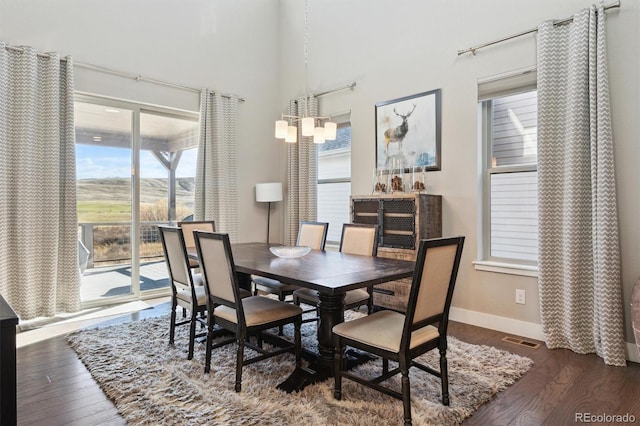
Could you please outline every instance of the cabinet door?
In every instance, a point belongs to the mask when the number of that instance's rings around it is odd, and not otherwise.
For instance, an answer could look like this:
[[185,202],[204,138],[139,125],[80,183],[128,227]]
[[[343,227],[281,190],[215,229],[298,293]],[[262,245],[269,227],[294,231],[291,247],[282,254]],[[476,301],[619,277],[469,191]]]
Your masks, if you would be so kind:
[[415,214],[416,212],[414,199],[390,199],[382,201],[383,216],[382,221],[382,233],[381,246],[415,250],[416,229],[415,222]]
[[374,199],[355,199],[352,201],[353,215],[352,219],[353,223],[372,224],[378,224],[379,222],[380,200]]

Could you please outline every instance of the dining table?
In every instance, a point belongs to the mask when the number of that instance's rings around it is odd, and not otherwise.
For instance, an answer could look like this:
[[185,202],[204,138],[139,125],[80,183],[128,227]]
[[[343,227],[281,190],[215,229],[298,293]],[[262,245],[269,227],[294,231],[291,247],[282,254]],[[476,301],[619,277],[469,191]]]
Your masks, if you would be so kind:
[[[317,328],[317,354],[312,357],[309,367],[297,368],[278,388],[289,392],[299,390],[310,384],[333,376],[334,357],[335,353],[332,330],[335,325],[344,321],[345,293],[349,291],[412,276],[415,266],[414,262],[400,259],[349,254],[330,250],[312,250],[302,257],[292,258],[282,258],[273,254],[269,249],[273,244],[253,242],[232,244],[232,254],[240,287],[251,289],[251,275],[257,275],[277,280],[283,283],[316,290],[319,296],[319,320]],[[356,364],[362,361],[351,356],[349,362]]]

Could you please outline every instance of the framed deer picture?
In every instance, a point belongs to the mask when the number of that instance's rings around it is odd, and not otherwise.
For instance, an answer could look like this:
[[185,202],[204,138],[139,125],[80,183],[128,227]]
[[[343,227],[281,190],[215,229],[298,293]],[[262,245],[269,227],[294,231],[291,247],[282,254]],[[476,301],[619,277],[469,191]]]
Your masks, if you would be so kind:
[[425,171],[436,171],[441,169],[441,91],[439,89],[375,104],[376,136],[376,168],[390,170],[401,167],[407,172],[413,168],[420,168]]

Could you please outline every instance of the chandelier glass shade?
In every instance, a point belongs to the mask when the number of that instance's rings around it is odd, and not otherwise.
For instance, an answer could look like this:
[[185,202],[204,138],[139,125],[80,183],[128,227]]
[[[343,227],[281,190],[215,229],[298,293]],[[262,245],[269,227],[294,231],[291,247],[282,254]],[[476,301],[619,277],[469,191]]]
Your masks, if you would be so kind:
[[[298,131],[296,123],[301,122],[301,135],[304,137],[313,137],[313,142],[317,144],[321,144],[328,140],[335,140],[337,127],[336,123],[330,121],[330,117],[316,117],[308,115],[308,110],[306,110],[302,116],[287,115],[283,114],[280,120],[275,121],[275,138],[285,140],[285,142],[296,143],[298,138],[297,135]],[[305,0],[304,7],[304,38],[305,78],[305,84],[307,85],[306,96],[307,102],[309,98],[308,91],[308,45],[307,0]]]
[[[313,143],[321,144],[328,140],[336,140],[337,126],[335,122],[327,121],[330,117],[317,117],[307,116],[301,117],[282,114],[282,119],[275,122],[275,138],[285,140],[285,142],[296,143],[298,130],[296,123],[301,122],[301,133],[303,137],[313,137]],[[325,121],[322,126],[322,121]]]

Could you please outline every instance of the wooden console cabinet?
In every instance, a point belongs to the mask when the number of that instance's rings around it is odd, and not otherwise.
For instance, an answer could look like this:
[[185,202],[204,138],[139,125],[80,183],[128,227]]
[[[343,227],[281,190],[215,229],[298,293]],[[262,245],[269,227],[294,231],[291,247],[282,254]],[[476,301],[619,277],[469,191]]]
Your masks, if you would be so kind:
[[[394,193],[392,194],[377,194],[361,196],[351,196],[351,218],[353,223],[378,224],[380,229],[380,236],[378,248],[378,256],[411,260],[415,260],[420,239],[438,238],[442,236],[442,197],[438,195],[415,193]],[[374,305],[385,308],[405,312],[407,304],[411,279],[405,279],[377,285],[374,289]]]
[[18,317],[7,302],[0,295],[0,426],[17,424],[17,401],[16,396],[17,392],[16,387],[16,326],[18,323]]

